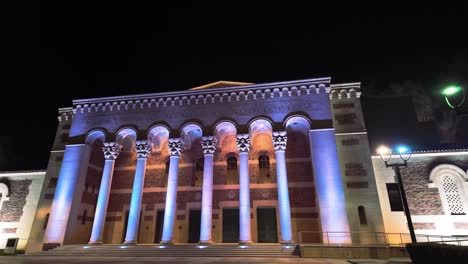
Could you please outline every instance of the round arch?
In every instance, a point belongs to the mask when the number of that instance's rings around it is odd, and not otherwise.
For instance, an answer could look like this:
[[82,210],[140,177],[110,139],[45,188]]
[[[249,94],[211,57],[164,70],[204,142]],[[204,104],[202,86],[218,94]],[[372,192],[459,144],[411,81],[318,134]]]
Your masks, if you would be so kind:
[[96,140],[100,140],[102,143],[105,142],[106,138],[106,132],[100,129],[94,129],[88,132],[85,140],[85,144],[88,145],[92,145]]

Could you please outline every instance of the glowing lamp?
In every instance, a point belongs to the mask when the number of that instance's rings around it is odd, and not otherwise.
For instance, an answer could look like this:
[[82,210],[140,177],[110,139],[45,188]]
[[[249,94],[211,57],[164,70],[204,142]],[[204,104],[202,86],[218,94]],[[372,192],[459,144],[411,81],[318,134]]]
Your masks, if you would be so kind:
[[451,86],[447,86],[447,87],[443,89],[442,94],[445,96],[450,96],[454,95],[458,93],[462,90],[460,86],[457,86],[453,85]]
[[[460,86],[455,85],[451,85],[446,87],[442,90],[442,95],[444,95],[446,102],[448,106],[454,109],[461,106],[464,103],[465,99],[465,94],[464,89]],[[452,99],[452,103],[449,99],[449,96]],[[455,96],[461,94],[460,96],[455,97]],[[455,104],[453,101],[456,101]]]
[[386,146],[384,145],[382,145],[377,148],[377,152],[384,161],[389,161],[391,158],[392,150]]

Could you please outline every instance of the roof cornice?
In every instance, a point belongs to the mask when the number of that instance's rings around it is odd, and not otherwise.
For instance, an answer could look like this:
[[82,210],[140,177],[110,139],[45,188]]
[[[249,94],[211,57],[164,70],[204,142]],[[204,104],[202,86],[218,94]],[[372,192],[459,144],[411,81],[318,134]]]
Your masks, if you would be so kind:
[[294,96],[326,93],[330,95],[331,100],[336,93],[338,99],[345,98],[359,97],[360,83],[354,83],[330,85],[330,76],[323,78],[319,78],[300,80],[246,85],[217,88],[191,90],[170,92],[143,94],[107,97],[73,100],[73,112],[76,113],[121,110],[140,108],[151,108],[197,104],[217,103],[226,101],[255,100],[261,98],[268,98]]

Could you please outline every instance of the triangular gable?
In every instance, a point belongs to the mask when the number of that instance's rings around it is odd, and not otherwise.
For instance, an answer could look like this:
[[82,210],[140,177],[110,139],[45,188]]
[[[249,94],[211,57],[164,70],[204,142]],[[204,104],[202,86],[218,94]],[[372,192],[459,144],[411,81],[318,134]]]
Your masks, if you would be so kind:
[[192,90],[198,90],[203,89],[218,88],[235,86],[251,85],[252,83],[239,82],[227,81],[221,81],[223,80],[211,83],[196,87],[189,89]]

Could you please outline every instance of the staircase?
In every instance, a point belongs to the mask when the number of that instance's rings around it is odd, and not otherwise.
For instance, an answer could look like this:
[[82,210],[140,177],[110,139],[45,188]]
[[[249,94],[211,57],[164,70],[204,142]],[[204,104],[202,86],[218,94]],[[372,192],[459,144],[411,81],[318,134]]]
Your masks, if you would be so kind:
[[294,244],[289,245],[273,244],[252,244],[248,245],[228,244],[200,245],[195,244],[161,245],[156,244],[148,245],[114,245],[107,244],[103,245],[65,245],[46,251],[37,252],[28,254],[25,256],[68,256],[72,257],[76,256],[123,257],[257,257],[280,258],[296,258],[300,257],[300,253],[299,246]]

